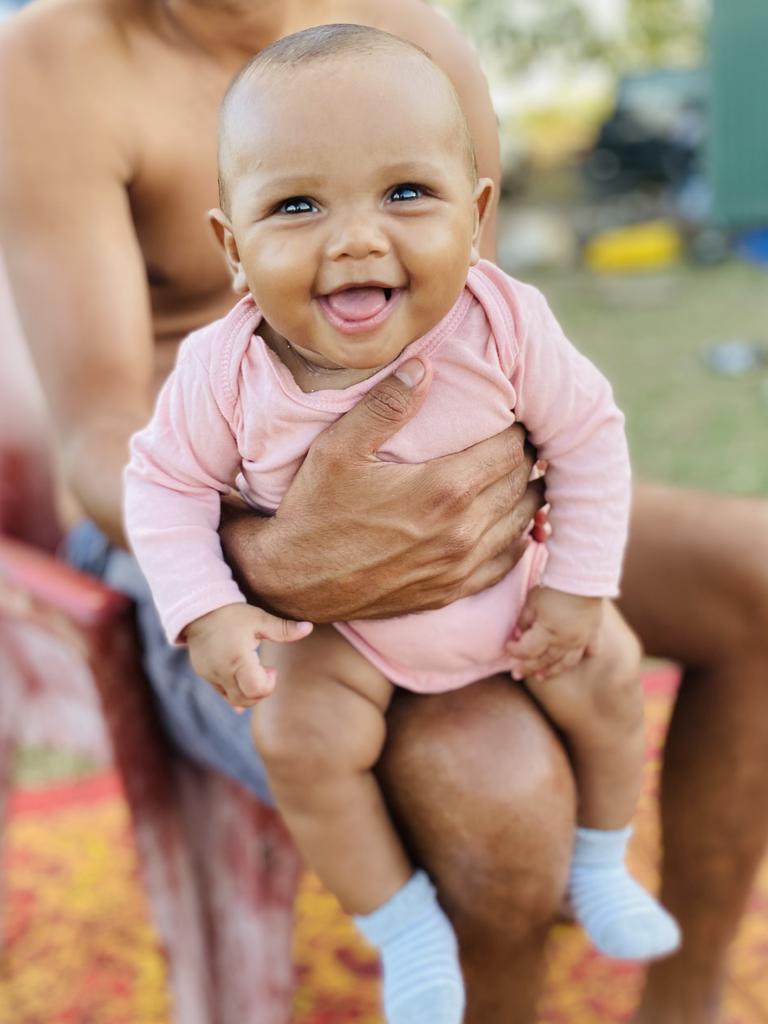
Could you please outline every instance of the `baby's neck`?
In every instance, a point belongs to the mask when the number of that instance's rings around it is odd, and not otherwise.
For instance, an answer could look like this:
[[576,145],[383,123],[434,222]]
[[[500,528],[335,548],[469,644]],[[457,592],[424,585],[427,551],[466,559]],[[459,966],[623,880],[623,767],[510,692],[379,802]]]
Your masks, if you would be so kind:
[[266,321],[262,320],[257,332],[264,342],[275,354],[290,372],[296,384],[303,392],[308,393],[324,390],[343,390],[371,377],[379,371],[381,367],[358,369],[342,367],[324,367],[311,362],[284,338],[275,331]]

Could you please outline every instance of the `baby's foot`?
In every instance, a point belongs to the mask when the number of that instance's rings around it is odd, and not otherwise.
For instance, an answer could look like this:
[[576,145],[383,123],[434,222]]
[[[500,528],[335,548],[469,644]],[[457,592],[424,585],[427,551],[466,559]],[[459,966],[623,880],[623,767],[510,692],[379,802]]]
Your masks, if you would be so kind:
[[630,876],[624,864],[624,852],[631,830],[596,830],[579,828],[576,833],[569,884],[569,892],[576,918],[587,932],[597,949],[605,955],[621,959],[648,960],[668,955],[679,947],[681,937],[678,925],[653,897]]
[[456,939],[451,925],[437,902],[434,889],[425,873],[419,871],[385,904],[372,913],[355,919],[363,935],[379,949],[382,958],[384,1011],[388,1024],[461,1024],[464,1012],[465,997]]

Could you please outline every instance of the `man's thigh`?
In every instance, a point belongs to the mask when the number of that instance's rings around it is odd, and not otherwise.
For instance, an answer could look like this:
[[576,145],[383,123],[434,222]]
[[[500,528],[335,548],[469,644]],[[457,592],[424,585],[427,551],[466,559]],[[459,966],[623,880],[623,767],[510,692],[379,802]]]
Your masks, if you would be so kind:
[[636,488],[630,532],[619,606],[649,655],[671,658],[692,665],[712,665],[753,644],[756,622],[764,623],[768,608],[768,502],[645,483]]
[[497,676],[448,693],[425,696],[397,690],[389,710],[387,743],[377,770],[389,804],[416,859],[428,866],[433,874],[470,906],[474,900],[482,901],[485,885],[492,883],[489,891],[516,891],[517,900],[552,900],[552,910],[558,905],[559,886],[565,882],[575,811],[575,793],[572,773],[562,744],[524,686],[505,676]]

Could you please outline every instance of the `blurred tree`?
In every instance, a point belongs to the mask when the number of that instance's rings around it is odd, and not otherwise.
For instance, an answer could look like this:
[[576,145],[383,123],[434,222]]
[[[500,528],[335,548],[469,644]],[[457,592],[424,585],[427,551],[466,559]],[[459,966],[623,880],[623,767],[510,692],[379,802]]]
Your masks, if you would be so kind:
[[526,69],[545,54],[568,63],[599,62],[614,68],[633,66],[660,66],[701,61],[704,44],[704,28],[707,0],[625,0],[623,18],[616,19],[619,26],[615,31],[606,31],[590,11],[589,0],[468,0],[444,0],[445,5],[456,17],[484,54],[502,69],[512,73]]
[[542,53],[557,54],[570,61],[581,61],[603,57],[603,42],[581,4],[576,0],[547,0],[546,4],[532,0],[454,0],[447,4],[484,54],[492,54],[505,69],[513,72],[523,70],[542,57]]
[[630,63],[648,66],[661,66],[695,62],[700,63],[704,55],[705,34],[704,29],[707,18],[707,4],[689,0],[628,0],[626,39],[623,48],[625,57]]

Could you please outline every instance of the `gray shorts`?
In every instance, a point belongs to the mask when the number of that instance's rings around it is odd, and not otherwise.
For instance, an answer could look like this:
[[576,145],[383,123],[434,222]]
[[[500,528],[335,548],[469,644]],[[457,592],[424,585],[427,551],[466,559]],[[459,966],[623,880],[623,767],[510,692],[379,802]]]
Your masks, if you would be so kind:
[[172,647],[166,639],[146,581],[133,557],[125,551],[112,545],[93,523],[84,520],[71,531],[65,542],[64,555],[73,566],[102,580],[105,584],[130,596],[136,604],[138,625],[142,643],[144,668],[152,686],[158,710],[166,731],[177,748],[196,763],[213,768],[235,779],[265,802],[272,804],[264,768],[250,738],[249,713],[238,715],[229,704],[192,670],[185,647]]

